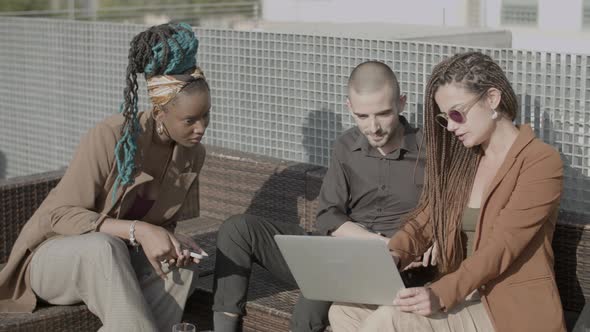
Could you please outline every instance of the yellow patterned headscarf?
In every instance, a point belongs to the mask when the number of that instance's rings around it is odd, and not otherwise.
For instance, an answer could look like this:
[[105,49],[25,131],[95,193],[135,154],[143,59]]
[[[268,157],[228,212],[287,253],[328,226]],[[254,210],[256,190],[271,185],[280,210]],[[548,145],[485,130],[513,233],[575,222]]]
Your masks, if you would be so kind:
[[206,80],[203,71],[197,66],[192,73],[180,75],[159,75],[149,78],[147,82],[148,95],[153,105],[162,106],[166,105],[169,102],[189,83],[197,79],[201,79]]

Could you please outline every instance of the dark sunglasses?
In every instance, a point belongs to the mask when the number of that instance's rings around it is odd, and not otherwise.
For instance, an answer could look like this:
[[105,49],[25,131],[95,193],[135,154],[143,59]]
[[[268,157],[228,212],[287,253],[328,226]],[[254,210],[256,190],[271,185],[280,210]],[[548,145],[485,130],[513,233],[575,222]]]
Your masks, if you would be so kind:
[[452,110],[447,113],[442,112],[436,115],[435,119],[438,124],[442,127],[446,129],[448,126],[448,119],[450,119],[455,122],[460,124],[464,123],[465,119],[465,118],[464,114],[459,111],[455,110]]
[[441,126],[446,129],[447,128],[449,119],[450,119],[454,122],[459,124],[463,124],[466,120],[466,115],[469,110],[483,98],[487,94],[484,92],[476,97],[461,110],[451,110],[447,113],[441,112],[435,116],[435,121]]

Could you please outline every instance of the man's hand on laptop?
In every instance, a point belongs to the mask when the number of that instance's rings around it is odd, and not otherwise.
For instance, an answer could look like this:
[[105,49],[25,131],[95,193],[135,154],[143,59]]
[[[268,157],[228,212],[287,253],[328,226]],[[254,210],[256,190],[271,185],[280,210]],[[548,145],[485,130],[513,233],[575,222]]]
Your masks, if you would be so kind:
[[332,236],[339,237],[345,237],[368,238],[377,238],[384,241],[386,244],[389,242],[389,238],[379,233],[375,233],[368,230],[360,224],[351,221],[347,221],[338,228],[331,233]]
[[414,268],[421,267],[426,267],[430,265],[435,266],[436,266],[437,262],[438,254],[438,247],[436,243],[436,241],[421,257],[417,257],[417,259],[413,262],[406,266],[403,271]]

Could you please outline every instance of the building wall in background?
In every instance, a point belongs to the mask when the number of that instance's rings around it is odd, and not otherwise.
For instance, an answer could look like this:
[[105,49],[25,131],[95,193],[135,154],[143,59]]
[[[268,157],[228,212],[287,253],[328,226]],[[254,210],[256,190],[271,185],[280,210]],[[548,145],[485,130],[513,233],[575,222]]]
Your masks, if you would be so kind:
[[263,19],[270,21],[295,21],[308,22],[319,21],[344,23],[363,22],[457,26],[499,29],[509,29],[513,35],[513,49],[532,49],[542,51],[564,52],[590,54],[590,0],[570,0],[566,1],[546,0],[419,0],[415,1],[397,0],[367,0],[363,1],[347,0],[263,0]]
[[366,0],[362,1],[342,0],[263,0],[263,19],[271,21],[293,21],[310,22],[317,21],[347,23],[362,22],[375,22],[436,25],[465,25],[466,0],[419,0],[415,1],[393,0]]

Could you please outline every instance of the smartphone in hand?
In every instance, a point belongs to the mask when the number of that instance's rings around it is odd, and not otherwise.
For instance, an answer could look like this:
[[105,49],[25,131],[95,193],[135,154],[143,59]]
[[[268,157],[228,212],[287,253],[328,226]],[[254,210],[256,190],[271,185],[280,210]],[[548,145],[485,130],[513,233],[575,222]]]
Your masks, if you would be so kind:
[[190,256],[194,258],[199,259],[199,260],[209,256],[205,251],[201,251],[203,252],[201,254],[191,251],[190,252]]

